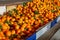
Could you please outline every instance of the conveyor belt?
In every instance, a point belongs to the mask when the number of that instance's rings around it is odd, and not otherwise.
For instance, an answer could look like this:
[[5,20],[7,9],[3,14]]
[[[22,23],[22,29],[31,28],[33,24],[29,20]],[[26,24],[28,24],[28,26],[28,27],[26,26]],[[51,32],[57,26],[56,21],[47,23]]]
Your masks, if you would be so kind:
[[56,25],[46,32],[39,38],[36,40],[50,40],[52,36],[56,33],[59,28],[60,30],[60,20]]

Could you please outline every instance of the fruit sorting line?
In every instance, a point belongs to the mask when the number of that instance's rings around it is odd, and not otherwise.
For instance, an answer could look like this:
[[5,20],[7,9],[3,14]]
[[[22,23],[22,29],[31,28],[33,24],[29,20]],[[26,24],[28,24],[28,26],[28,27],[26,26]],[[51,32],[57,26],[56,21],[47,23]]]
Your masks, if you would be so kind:
[[[32,34],[31,36],[28,37],[28,38],[26,38],[26,40],[35,40],[38,39],[41,35],[43,35],[46,31],[53,27],[60,19],[59,19],[59,16],[52,21],[43,26],[43,27],[40,27],[35,33]],[[56,12],[53,9],[52,12]],[[38,13],[38,11],[35,11],[35,13]],[[53,17],[51,17],[51,19],[53,19]],[[18,6],[18,9],[20,6]],[[48,22],[47,20],[46,22]],[[49,18],[50,18],[50,15]],[[36,2],[36,1],[35,1]],[[25,4],[24,5],[25,5]],[[34,10],[34,9],[33,9]],[[19,10],[20,11],[20,10]],[[56,14],[57,15],[57,14]],[[51,15],[52,16],[52,15]],[[48,16],[47,17],[48,17]]]

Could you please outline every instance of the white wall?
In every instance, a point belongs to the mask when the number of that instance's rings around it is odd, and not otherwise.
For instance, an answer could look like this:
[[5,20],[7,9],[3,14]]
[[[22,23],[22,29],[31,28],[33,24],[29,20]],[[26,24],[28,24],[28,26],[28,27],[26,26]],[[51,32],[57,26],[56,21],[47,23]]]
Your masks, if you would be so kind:
[[6,13],[6,6],[0,6],[0,13],[2,16],[5,11]]

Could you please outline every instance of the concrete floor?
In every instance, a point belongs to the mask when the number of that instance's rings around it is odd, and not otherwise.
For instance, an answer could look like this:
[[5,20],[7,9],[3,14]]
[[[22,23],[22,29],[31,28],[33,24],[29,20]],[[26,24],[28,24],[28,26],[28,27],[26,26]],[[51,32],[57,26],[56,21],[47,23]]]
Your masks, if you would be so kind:
[[51,39],[52,40],[60,40],[60,28],[54,35]]

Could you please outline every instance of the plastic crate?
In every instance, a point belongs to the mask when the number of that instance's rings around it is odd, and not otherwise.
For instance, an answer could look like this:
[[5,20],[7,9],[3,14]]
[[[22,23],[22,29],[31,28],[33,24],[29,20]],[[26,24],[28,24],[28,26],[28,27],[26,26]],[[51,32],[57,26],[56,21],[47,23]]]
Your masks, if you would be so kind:
[[51,29],[57,22],[57,18],[51,22]]
[[51,23],[47,23],[49,24],[45,25],[45,27],[40,30],[39,30],[35,33],[31,35],[31,36],[26,39],[27,40],[36,40],[48,30],[50,29],[51,25]]
[[45,27],[33,34],[29,37],[25,40],[36,40],[48,30],[50,29],[51,25],[51,23],[47,23],[49,24],[45,25]]
[[36,33],[33,34],[29,37],[25,40],[36,40]]
[[48,25],[44,25],[46,26],[37,32],[36,33],[36,39],[37,39],[41,36],[48,30],[50,29],[51,23],[46,24]]
[[60,19],[60,17],[57,17],[56,19],[49,23],[45,25],[45,27],[40,30],[39,30],[31,36],[26,39],[27,40],[36,40],[41,36],[48,30],[54,26]]

